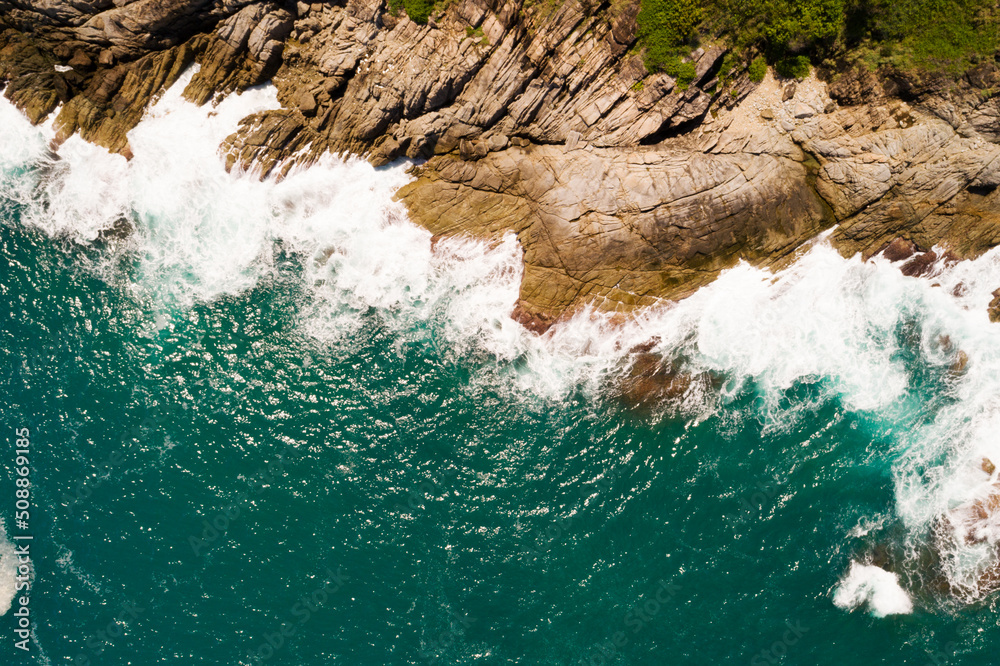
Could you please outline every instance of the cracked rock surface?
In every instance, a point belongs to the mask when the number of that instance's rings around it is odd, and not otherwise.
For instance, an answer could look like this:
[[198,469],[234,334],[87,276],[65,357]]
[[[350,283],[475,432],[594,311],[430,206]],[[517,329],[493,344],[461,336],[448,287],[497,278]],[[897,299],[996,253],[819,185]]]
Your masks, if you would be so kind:
[[513,231],[525,249],[525,275],[515,316],[539,329],[582,302],[616,310],[686,295],[741,259],[763,266],[780,266],[800,245],[836,224],[831,240],[845,255],[872,255],[900,238],[926,250],[942,243],[958,258],[972,258],[1000,243],[1000,160],[1000,147],[965,121],[985,113],[975,108],[946,120],[931,109],[882,95],[873,103],[842,107],[828,96],[828,85],[813,78],[799,83],[792,92],[769,77],[734,108],[706,118],[695,131],[646,147],[618,148],[537,146],[508,148],[473,162],[438,156],[416,170],[419,179],[399,192],[417,220],[437,233],[472,232],[485,235]]

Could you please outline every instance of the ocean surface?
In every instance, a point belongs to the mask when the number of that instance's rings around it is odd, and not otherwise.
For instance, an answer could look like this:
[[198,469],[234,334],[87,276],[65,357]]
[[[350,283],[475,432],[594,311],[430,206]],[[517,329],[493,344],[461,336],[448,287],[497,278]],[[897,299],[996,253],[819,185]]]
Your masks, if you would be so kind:
[[[989,324],[985,308],[1000,281],[1000,253],[948,268],[929,279],[906,278],[887,260],[844,259],[819,237],[790,268],[775,274],[741,264],[683,303],[650,309],[623,325],[586,312],[538,337],[510,320],[521,271],[517,241],[431,240],[391,197],[408,179],[405,163],[378,170],[359,160],[332,158],[278,182],[225,171],[217,147],[247,113],[277,107],[274,89],[264,87],[201,109],[181,101],[182,79],[131,134],[132,162],[73,138],[51,151],[51,127],[33,127],[5,101],[0,101],[0,412],[5,443],[0,456],[0,664],[400,665],[405,664],[649,665],[702,664],[993,664],[1000,635],[996,593],[984,574],[996,565],[997,530],[989,517],[977,543],[948,540],[942,517],[991,491],[983,456],[1000,463],[1000,325]],[[621,397],[621,386],[643,345],[693,379],[682,396],[638,408]],[[15,494],[18,478],[30,479],[29,520],[19,526]],[[28,607],[27,652],[17,647],[20,608]],[[19,575],[16,548],[30,543],[31,566]],[[27,438],[27,470],[16,458]]]

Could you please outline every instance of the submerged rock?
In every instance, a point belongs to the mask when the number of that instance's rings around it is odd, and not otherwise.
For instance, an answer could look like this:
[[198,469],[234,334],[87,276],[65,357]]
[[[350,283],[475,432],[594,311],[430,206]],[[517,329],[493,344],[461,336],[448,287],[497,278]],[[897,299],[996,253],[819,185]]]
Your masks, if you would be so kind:
[[718,389],[721,384],[718,378],[706,372],[698,372],[694,373],[684,369],[679,361],[666,358],[652,350],[661,342],[657,336],[645,343],[630,349],[628,364],[617,381],[616,392],[623,404],[633,409],[646,410],[654,410],[665,407],[679,407],[684,400],[714,389]]
[[958,597],[968,602],[981,599],[1000,588],[1000,481],[995,464],[984,456],[974,474],[980,474],[981,481],[973,487],[973,498],[940,514],[931,521],[929,533],[916,538],[898,523],[883,533],[883,539],[869,546],[868,550],[860,555],[860,561],[898,575],[908,583],[906,592],[915,600],[934,605],[939,604],[942,598]]
[[881,252],[886,259],[893,262],[902,261],[911,257],[919,251],[919,248],[911,241],[901,238],[896,238],[887,245]]
[[[946,252],[941,255],[933,251],[929,251],[915,255],[901,267],[901,271],[904,275],[912,277],[924,277],[933,274],[940,268],[956,262],[960,259],[951,252]],[[938,266],[938,262],[941,262],[941,267]]]
[[968,354],[964,350],[960,350],[955,354],[955,359],[950,366],[949,370],[952,375],[958,375],[964,373],[968,366],[969,360]]
[[[1000,523],[998,512],[1000,508],[1000,481],[993,478],[996,470],[995,465],[987,458],[982,458],[981,470],[989,476],[990,485],[984,496],[961,505],[948,513],[946,518],[953,531],[953,536],[965,545],[989,542],[994,545],[998,542]],[[994,565],[1000,568],[1000,561]]]
[[984,473],[983,488],[975,498],[949,511],[938,523],[935,529],[935,544],[943,554],[953,554],[958,550],[969,547],[984,546],[989,550],[988,559],[972,574],[973,578],[960,581],[960,585],[979,598],[1000,587],[1000,481],[997,477],[995,464],[988,458],[982,457],[979,469]]
[[626,376],[622,379],[620,387],[622,400],[629,406],[650,408],[660,404],[679,400],[688,392],[695,380],[692,376],[681,371],[671,362],[666,360],[660,355],[649,352],[638,352],[633,358]]

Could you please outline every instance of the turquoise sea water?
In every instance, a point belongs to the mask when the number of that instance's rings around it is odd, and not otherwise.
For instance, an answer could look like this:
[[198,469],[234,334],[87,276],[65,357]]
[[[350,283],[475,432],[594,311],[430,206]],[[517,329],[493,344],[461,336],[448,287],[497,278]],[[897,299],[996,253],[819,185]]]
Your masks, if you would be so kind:
[[[0,482],[0,513],[7,536],[0,552],[0,603],[11,597],[10,549],[17,535],[31,534],[31,652],[14,648],[17,602],[0,620],[0,663],[116,664],[991,664],[999,631],[995,593],[975,584],[976,549],[934,550],[935,518],[989,485],[975,466],[983,455],[997,456],[998,334],[986,319],[984,298],[1000,281],[1000,262],[990,257],[926,281],[904,278],[891,265],[843,259],[820,244],[779,278],[742,266],[694,298],[618,329],[584,316],[539,339],[508,320],[518,279],[516,246],[455,242],[431,253],[429,236],[409,226],[388,196],[405,174],[332,161],[278,184],[223,173],[214,151],[230,120],[274,101],[263,89],[221,106],[214,119],[168,95],[132,137],[137,158],[130,164],[74,141],[49,155],[44,134],[0,108],[0,257],[2,422],[7,444]],[[700,378],[679,401],[635,410],[616,397],[636,345],[653,338],[655,352]],[[16,428],[30,429],[31,518],[27,531],[15,525]],[[851,574],[852,562],[878,564],[898,575],[899,585]],[[961,349],[969,367],[952,369]]]

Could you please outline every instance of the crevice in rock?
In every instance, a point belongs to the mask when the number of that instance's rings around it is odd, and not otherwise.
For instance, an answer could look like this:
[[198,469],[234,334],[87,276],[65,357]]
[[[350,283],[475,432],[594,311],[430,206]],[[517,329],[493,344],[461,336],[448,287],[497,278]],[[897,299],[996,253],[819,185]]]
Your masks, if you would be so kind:
[[799,144],[800,149],[802,150],[806,157],[802,164],[806,171],[805,183],[820,203],[823,208],[824,223],[823,228],[826,229],[840,222],[831,204],[820,192],[818,188],[818,181],[821,164],[816,155]]
[[999,187],[995,184],[989,184],[987,185],[970,185],[966,188],[969,193],[980,196],[986,196],[994,192]]
[[674,116],[666,119],[660,129],[640,140],[639,145],[654,145],[659,144],[667,140],[679,137],[688,134],[699,127],[702,123],[712,105],[709,105],[704,112],[695,117],[672,126],[669,125]]
[[[725,59],[726,51],[723,51],[704,74],[695,81],[695,85],[704,90],[703,85],[716,79],[721,69]],[[717,100],[713,99],[713,103]]]

